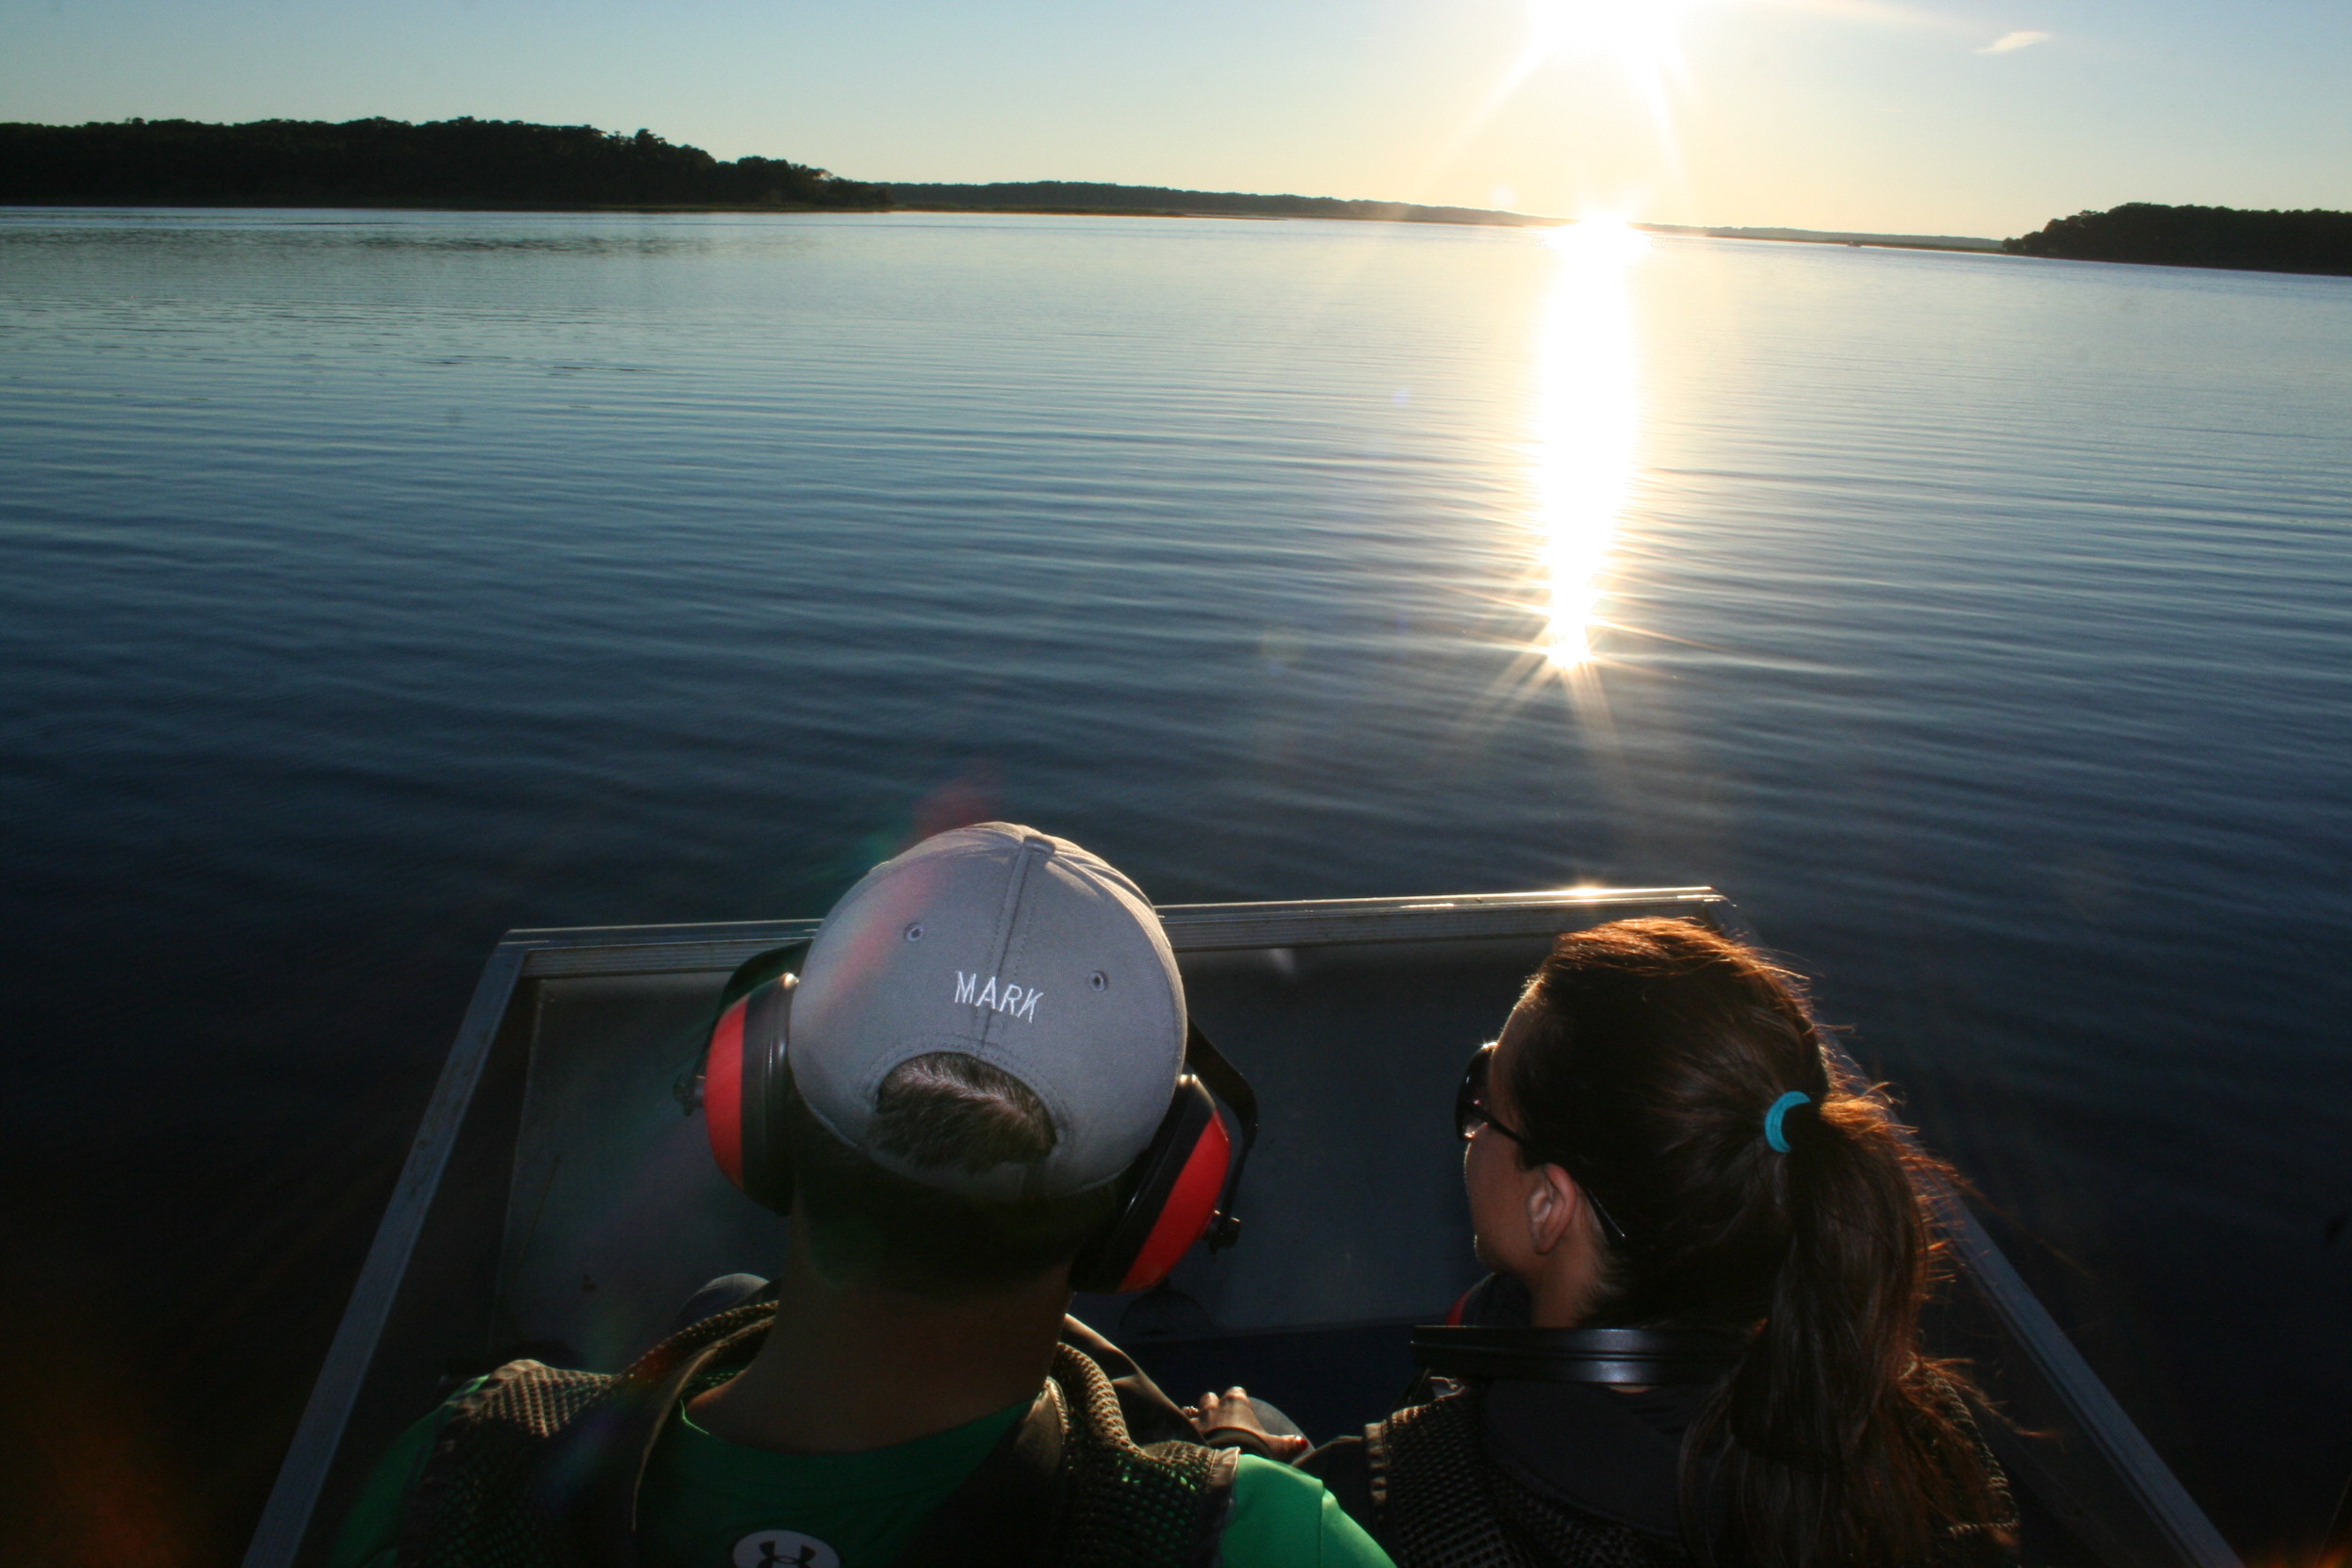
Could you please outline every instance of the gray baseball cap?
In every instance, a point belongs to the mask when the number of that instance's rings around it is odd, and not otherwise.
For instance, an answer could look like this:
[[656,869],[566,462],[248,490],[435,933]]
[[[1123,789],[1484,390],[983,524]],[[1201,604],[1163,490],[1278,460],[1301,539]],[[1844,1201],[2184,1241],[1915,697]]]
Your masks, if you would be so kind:
[[[1180,978],[1157,915],[1132,880],[1075,843],[1019,825],[992,822],[942,833],[872,869],[825,916],[804,963],[790,1019],[789,1061],[798,1093],[821,1124],[877,1163],[927,1184],[990,1198],[1061,1196],[1092,1188],[1118,1178],[1149,1142],[1168,1106],[1182,1066],[1187,1021]],[[893,1070],[917,1055],[962,1052],[1003,1070],[1035,1091],[1053,1118],[1057,1142],[1042,1164],[978,1173],[914,1165],[869,1141],[878,1086]]]

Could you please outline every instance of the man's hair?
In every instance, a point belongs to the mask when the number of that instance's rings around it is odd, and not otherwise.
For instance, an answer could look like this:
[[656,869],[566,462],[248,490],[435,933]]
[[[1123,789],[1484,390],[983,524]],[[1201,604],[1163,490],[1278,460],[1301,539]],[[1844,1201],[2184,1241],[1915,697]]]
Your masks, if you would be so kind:
[[[1110,1220],[1121,1189],[1118,1183],[1062,1197],[997,1200],[944,1191],[888,1169],[834,1136],[795,1096],[787,1116],[799,1208],[816,1266],[829,1280],[956,1300],[1013,1288],[1074,1257],[1085,1242]],[[1026,1085],[992,1065],[964,1053],[943,1052],[912,1058],[890,1072],[878,1088],[871,1135],[875,1147],[910,1164],[978,1174],[1005,1165],[1033,1166],[1044,1160],[1059,1139],[1049,1109]]]

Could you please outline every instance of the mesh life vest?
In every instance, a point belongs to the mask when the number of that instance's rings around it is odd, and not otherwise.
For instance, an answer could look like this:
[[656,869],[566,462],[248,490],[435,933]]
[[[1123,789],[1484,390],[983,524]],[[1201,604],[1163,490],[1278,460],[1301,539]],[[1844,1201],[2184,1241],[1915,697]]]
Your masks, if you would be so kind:
[[1518,1484],[1490,1461],[1479,1433],[1475,1389],[1465,1389],[1402,1411],[1365,1429],[1365,1454],[1380,1537],[1401,1568],[1686,1568],[1692,1560],[1677,1547],[1553,1502]]
[[[646,1460],[677,1404],[748,1364],[773,1321],[773,1303],[754,1303],[719,1314],[673,1335],[618,1376],[553,1368],[531,1360],[505,1364],[459,1403],[409,1497],[397,1559],[398,1568],[637,1568],[636,1495]],[[902,1568],[1213,1568],[1230,1508],[1236,1455],[1193,1442],[1135,1443],[1112,1380],[1093,1358],[1065,1338],[1033,1407],[937,1511],[897,1560]]]
[[[1403,1409],[1365,1429],[1364,1456],[1374,1519],[1366,1522],[1400,1568],[1693,1568],[1694,1560],[1677,1541],[1662,1540],[1541,1494],[1494,1462],[1481,1432],[1480,1385],[1474,1383],[1424,1404]],[[2017,1515],[2006,1480],[1957,1389],[1938,1380],[1937,1396],[1973,1447],[1990,1480],[1995,1517],[1988,1521],[1947,1526],[1933,1561],[1944,1568],[2002,1568],[2013,1562]]]

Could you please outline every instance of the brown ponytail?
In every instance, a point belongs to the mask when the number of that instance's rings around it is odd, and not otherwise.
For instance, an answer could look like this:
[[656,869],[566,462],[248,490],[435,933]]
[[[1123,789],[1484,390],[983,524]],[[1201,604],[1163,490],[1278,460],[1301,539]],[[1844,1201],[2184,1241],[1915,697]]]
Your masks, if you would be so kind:
[[[1684,1530],[1697,1556],[1741,1568],[1814,1568],[1999,1559],[2008,1511],[1999,1479],[1977,1446],[1957,1369],[1923,1359],[1918,1333],[1940,1249],[1910,1172],[1928,1162],[1900,1138],[1881,1097],[1844,1079],[1824,1049],[1798,978],[1749,948],[1686,921],[1624,921],[1562,937],[1527,988],[1510,1093],[1533,1145],[1574,1153],[1573,1170],[1628,1233],[1608,1261],[1608,1291],[1591,1324],[1707,1326],[1752,1334],[1746,1354],[1684,1449]],[[1767,1142],[1765,1118],[1772,1102],[1792,1092],[1806,1096],[1778,1124],[1786,1153]]]

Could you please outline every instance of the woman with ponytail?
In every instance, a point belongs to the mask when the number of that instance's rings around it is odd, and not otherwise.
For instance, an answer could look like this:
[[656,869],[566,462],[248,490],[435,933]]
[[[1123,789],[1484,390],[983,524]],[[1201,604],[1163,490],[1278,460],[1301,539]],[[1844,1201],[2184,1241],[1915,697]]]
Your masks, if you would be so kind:
[[1797,978],[1743,945],[1688,922],[1640,919],[1565,935],[1529,983],[1498,1041],[1474,1059],[1457,1112],[1478,1251],[1494,1274],[1457,1309],[1457,1327],[1419,1334],[1423,1362],[1453,1374],[1456,1387],[1304,1460],[1406,1568],[1707,1563],[1730,1568],[2002,1563],[2015,1526],[2003,1479],[1977,1436],[1961,1374],[1924,1357],[1919,1333],[1938,1245],[1910,1173],[1922,1160],[1898,1135],[1880,1098],[1844,1079],[1824,1048]]

